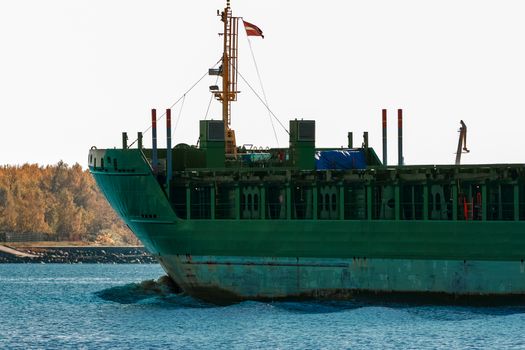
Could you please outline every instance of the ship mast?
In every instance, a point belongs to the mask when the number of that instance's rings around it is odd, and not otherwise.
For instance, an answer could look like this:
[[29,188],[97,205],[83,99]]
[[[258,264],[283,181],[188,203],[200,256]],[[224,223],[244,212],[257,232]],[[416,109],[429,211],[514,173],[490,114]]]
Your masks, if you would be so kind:
[[239,17],[233,17],[230,5],[230,0],[227,0],[226,7],[220,14],[221,20],[224,24],[223,38],[224,42],[223,46],[222,69],[222,90],[215,93],[216,98],[222,103],[222,118],[224,123],[225,141],[225,152],[226,156],[236,158],[237,152],[235,134],[234,130],[230,128],[231,124],[231,102],[237,100],[237,74],[238,32],[238,27]]

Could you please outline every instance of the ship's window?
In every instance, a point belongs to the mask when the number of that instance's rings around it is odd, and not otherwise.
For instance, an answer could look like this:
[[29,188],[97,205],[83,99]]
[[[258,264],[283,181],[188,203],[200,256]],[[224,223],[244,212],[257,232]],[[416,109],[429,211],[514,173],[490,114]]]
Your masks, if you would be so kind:
[[257,211],[259,210],[259,196],[256,194],[254,194],[254,200],[253,198],[254,204],[254,210]]
[[114,169],[117,170],[117,159],[114,159],[113,161]]
[[111,164],[111,159],[108,155],[107,160],[108,164]]
[[248,210],[251,211],[252,211],[253,207],[252,196],[251,194],[248,194],[248,200],[247,198],[248,206]]
[[324,210],[329,210],[329,201],[330,199],[329,194],[325,194],[324,198],[323,209]]
[[331,209],[333,211],[335,211],[337,208],[337,199],[336,194],[332,194]]
[[436,210],[440,211],[441,209],[441,196],[438,192],[435,197],[436,199]]

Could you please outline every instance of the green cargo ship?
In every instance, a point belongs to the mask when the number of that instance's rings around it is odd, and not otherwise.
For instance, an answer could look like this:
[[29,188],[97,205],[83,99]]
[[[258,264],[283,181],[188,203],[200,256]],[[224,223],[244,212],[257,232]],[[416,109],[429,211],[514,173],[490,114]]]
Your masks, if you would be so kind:
[[[231,103],[237,99],[237,46],[239,17],[233,17],[229,3],[219,15],[224,25],[224,50],[219,68],[210,69],[209,74],[222,77],[222,87],[210,86],[211,93],[222,103],[222,120],[200,120],[199,146],[171,145],[171,112],[166,110],[167,146],[163,150],[157,147],[156,128],[157,120],[156,111],[152,110],[152,149],[144,149],[140,132],[137,149],[129,147],[124,133],[122,149],[90,149],[89,154],[89,169],[111,205],[159,262],[173,280],[189,295],[217,303],[254,299],[306,298],[348,299],[363,296],[429,297],[444,300],[525,300],[525,168],[523,164],[459,165],[467,127],[462,123],[456,164],[439,166],[403,166],[402,147],[402,111],[398,109],[399,147],[399,165],[387,167],[385,155],[382,163],[373,148],[369,147],[366,132],[361,147],[354,147],[351,132],[347,148],[319,149],[315,147],[315,121],[293,120],[289,123],[289,148],[247,150],[236,145],[234,132],[230,126]],[[245,21],[247,35],[263,35],[259,28]],[[386,154],[386,111],[383,110],[383,155]]]

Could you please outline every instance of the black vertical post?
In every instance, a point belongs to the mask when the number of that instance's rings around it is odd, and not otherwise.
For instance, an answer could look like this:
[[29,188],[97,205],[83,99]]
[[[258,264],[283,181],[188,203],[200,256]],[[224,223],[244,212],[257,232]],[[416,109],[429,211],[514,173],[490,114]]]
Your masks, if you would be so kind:
[[152,109],[151,111],[152,125],[152,166],[154,173],[156,173],[158,169],[158,164],[157,143],[157,138],[156,113],[156,109]]
[[172,176],[172,159],[171,138],[171,109],[166,109],[166,114],[167,146],[166,150],[167,154],[167,183],[168,195],[170,192],[170,184]]
[[382,126],[383,146],[383,165],[387,167],[387,111],[386,109],[382,109]]
[[137,137],[138,145],[138,149],[142,149],[143,147],[143,136],[142,132],[138,132]]
[[127,143],[128,139],[127,133],[125,132],[123,132],[122,135],[122,149],[127,149],[128,147]]
[[403,113],[402,109],[398,109],[398,166],[402,166],[404,162],[403,159]]

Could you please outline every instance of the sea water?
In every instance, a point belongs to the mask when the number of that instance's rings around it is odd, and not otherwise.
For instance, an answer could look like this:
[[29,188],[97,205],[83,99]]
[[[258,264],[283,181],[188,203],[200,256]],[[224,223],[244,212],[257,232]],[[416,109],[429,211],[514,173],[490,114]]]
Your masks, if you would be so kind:
[[151,281],[165,275],[158,265],[124,265],[0,264],[0,348],[11,349],[255,349],[461,349],[515,349],[525,348],[525,307],[476,307],[367,304],[352,302],[245,302],[228,306],[217,306],[204,303],[181,294],[173,294],[164,284]]

